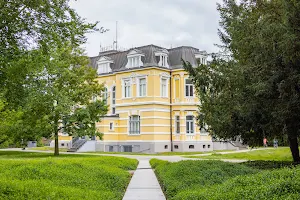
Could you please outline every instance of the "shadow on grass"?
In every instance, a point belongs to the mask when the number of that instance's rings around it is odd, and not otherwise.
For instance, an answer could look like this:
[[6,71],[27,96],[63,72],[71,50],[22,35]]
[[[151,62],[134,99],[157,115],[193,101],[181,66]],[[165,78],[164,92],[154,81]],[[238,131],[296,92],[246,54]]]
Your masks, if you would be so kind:
[[60,158],[73,157],[84,157],[91,156],[93,155],[89,155],[67,154],[61,154],[58,156],[54,156],[54,153],[43,153],[31,152],[9,151],[0,151],[0,159],[11,159],[28,158],[43,158],[56,157]]
[[264,170],[268,170],[277,169],[285,167],[291,167],[295,166],[293,162],[291,161],[250,161],[246,162],[240,164],[242,165],[245,165],[252,168],[257,169]]

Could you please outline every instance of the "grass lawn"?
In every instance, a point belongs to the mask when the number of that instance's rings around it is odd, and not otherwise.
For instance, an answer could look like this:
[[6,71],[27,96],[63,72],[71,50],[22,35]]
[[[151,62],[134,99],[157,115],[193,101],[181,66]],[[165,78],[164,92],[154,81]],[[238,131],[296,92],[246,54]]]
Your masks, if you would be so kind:
[[291,162],[271,161],[255,161],[238,164],[219,161],[208,160],[204,161],[183,161],[176,163],[171,163],[170,162],[153,159],[150,162],[153,167],[167,199],[176,200],[222,200],[234,199],[238,200],[243,199],[255,200],[276,199],[299,199],[300,195],[300,167],[293,167]]
[[187,156],[189,157],[196,158],[215,159],[233,159],[252,160],[261,160],[288,161],[292,161],[292,158],[290,150],[288,147],[282,147],[275,149],[275,148],[270,149],[254,150],[248,152],[244,152],[227,154],[221,154],[215,153],[209,156],[203,156],[199,157],[193,156]]
[[[43,147],[37,147],[25,148],[29,150],[33,150],[48,151],[53,151],[54,153],[54,148],[52,147],[45,146]],[[60,148],[59,151],[62,152],[67,152],[68,149],[66,148]]]
[[122,199],[132,175],[127,170],[135,170],[138,163],[138,160],[116,157],[108,157],[81,155],[61,155],[55,158],[52,154],[44,153],[39,153],[8,151],[0,151],[0,199],[89,199],[94,199],[117,200]]

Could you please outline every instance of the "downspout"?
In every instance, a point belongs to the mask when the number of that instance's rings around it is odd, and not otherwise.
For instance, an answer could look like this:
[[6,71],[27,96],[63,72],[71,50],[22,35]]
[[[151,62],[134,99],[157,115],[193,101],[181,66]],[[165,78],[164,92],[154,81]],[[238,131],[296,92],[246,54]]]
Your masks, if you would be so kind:
[[170,82],[169,86],[170,92],[170,138],[171,148],[171,152],[173,152],[173,139],[172,134],[173,136],[172,131],[173,133],[172,126],[172,72],[170,69],[170,80],[169,78]]

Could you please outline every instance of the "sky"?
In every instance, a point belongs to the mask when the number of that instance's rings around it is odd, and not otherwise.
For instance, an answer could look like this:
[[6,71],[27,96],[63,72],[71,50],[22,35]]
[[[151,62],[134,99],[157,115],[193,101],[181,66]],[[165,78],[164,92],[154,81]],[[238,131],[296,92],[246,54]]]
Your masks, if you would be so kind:
[[208,53],[217,52],[218,48],[213,44],[221,44],[217,34],[217,30],[219,26],[219,14],[216,8],[216,3],[222,0],[79,0],[71,2],[71,7],[75,9],[80,16],[90,22],[99,21],[98,28],[103,27],[110,30],[102,34],[98,32],[86,34],[88,39],[85,45],[86,51],[88,56],[97,56],[101,47],[111,46],[116,37],[116,20],[118,23],[118,43],[119,49],[126,48],[124,49],[152,44],[167,48],[182,46],[192,46],[202,50],[206,50]]

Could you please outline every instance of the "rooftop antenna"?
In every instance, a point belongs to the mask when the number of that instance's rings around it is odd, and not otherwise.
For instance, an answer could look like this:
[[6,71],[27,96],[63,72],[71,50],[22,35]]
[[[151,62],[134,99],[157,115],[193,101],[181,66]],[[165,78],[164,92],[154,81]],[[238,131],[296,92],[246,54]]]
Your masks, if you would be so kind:
[[118,21],[116,21],[116,39],[117,40],[113,41],[113,46],[115,43],[116,47],[115,45],[116,50],[118,50]]

